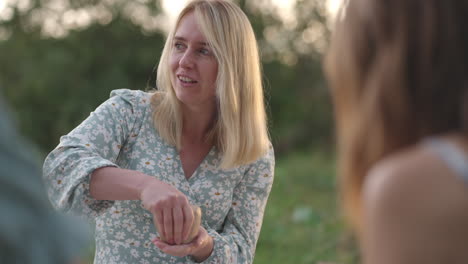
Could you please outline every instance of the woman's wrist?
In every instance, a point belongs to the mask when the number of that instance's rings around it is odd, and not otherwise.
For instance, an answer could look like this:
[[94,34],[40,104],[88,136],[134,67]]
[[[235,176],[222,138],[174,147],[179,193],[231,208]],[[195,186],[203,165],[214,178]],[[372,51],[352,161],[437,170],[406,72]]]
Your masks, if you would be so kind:
[[195,252],[192,254],[192,258],[197,262],[201,262],[205,261],[208,257],[210,257],[213,251],[214,247],[214,239],[210,236],[208,234],[208,238],[205,243],[203,243],[201,247]]
[[136,187],[136,190],[139,200],[142,200],[142,195],[145,188],[152,184],[153,184],[158,181],[156,178],[149,176],[143,173],[137,172],[141,175],[139,175],[140,179]]

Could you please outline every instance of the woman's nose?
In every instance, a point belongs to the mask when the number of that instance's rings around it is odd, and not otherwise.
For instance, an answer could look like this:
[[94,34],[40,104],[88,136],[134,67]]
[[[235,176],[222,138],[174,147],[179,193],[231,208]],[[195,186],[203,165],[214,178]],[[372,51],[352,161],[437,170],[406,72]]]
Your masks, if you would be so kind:
[[180,67],[185,68],[192,68],[194,64],[193,57],[190,51],[188,49],[182,56],[179,61],[179,63]]

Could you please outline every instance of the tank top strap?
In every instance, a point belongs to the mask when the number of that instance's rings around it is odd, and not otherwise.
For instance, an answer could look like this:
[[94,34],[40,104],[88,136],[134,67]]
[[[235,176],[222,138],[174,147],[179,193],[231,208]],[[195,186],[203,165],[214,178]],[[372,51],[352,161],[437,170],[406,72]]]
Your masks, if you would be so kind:
[[447,165],[450,168],[454,171],[468,184],[468,156],[461,148],[454,144],[448,141],[438,138],[429,138],[424,141],[424,144],[437,154],[439,158],[443,160]]

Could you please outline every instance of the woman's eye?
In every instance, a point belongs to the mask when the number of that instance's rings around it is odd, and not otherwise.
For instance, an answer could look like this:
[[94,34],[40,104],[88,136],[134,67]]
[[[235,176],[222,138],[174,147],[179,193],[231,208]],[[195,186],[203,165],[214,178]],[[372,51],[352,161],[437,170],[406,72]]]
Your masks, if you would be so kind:
[[202,49],[199,50],[200,53],[204,55],[209,55],[210,53],[211,52],[207,49],[202,48]]
[[184,46],[182,45],[184,44],[179,43],[175,43],[174,47],[175,47],[176,50],[182,50]]

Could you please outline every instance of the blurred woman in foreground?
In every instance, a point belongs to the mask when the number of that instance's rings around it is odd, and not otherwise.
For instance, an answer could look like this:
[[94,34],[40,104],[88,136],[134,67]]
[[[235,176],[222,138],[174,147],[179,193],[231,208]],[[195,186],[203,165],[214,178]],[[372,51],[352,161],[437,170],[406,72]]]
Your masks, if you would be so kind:
[[326,61],[326,69],[334,100],[337,124],[342,195],[345,210],[357,232],[361,244],[363,263],[468,263],[468,230],[466,226],[468,219],[468,29],[468,0],[373,0],[350,0],[342,12],[341,20],[337,21],[331,48]]

